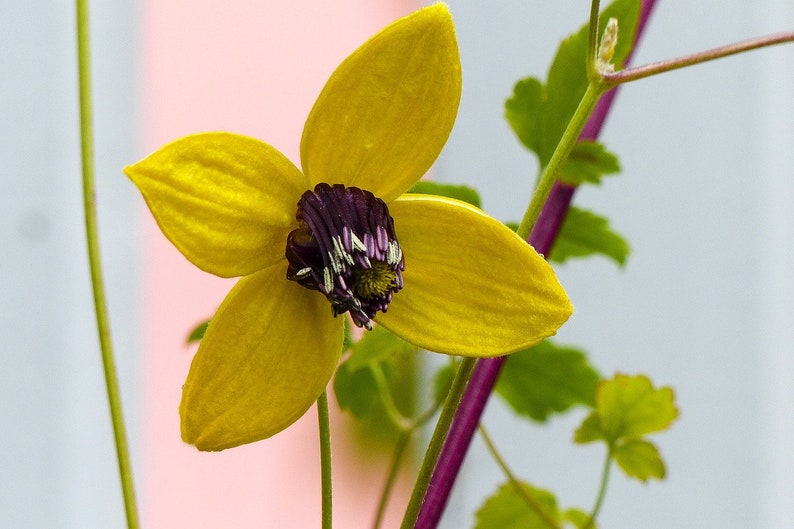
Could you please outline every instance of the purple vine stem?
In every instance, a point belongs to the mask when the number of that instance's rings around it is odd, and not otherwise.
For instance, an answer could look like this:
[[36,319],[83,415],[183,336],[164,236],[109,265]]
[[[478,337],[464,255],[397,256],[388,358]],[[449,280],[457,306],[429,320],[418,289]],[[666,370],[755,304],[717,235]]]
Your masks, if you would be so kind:
[[[451,424],[436,465],[431,476],[415,525],[415,529],[435,529],[442,515],[450,493],[487,402],[507,357],[482,359],[477,362],[456,414]],[[528,242],[542,255],[548,255],[568,210],[576,188],[556,181],[528,238]],[[599,134],[617,91],[617,87],[602,96],[580,134],[580,139],[596,139]],[[656,2],[655,0],[642,0],[642,6],[635,39],[635,48]]]

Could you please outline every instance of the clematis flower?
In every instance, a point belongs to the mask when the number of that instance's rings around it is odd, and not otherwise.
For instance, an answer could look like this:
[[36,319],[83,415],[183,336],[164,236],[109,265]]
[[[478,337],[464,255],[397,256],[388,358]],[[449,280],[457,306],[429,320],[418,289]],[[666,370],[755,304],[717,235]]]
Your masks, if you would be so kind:
[[572,308],[551,267],[515,233],[477,208],[449,198],[405,193],[433,164],[453,127],[461,91],[460,63],[452,18],[445,5],[435,4],[395,22],[369,40],[342,63],[328,81],[305,123],[300,152],[302,172],[272,146],[252,138],[228,133],[205,133],[180,138],[124,170],[141,192],[163,233],[196,267],[221,277],[242,277],[221,304],[201,342],[184,385],[180,410],[182,439],[202,450],[220,450],[270,437],[300,418],[326,387],[340,359],[343,336],[343,313],[359,326],[369,328],[374,321],[421,348],[442,353],[480,357],[502,355],[532,345],[555,333],[569,316]]

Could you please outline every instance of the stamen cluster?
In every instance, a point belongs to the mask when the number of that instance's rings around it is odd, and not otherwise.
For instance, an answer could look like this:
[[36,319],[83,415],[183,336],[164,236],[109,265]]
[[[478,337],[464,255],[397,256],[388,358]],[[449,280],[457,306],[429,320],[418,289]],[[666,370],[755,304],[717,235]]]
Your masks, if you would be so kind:
[[402,271],[405,267],[403,254],[395,233],[393,220],[385,203],[368,191],[339,184],[320,183],[311,191],[305,192],[299,201],[296,216],[300,227],[289,234],[285,253],[288,263],[287,277],[307,288],[320,291],[329,299],[334,316],[348,311],[357,326],[371,328],[371,320],[378,311],[386,312],[393,295],[403,287]]

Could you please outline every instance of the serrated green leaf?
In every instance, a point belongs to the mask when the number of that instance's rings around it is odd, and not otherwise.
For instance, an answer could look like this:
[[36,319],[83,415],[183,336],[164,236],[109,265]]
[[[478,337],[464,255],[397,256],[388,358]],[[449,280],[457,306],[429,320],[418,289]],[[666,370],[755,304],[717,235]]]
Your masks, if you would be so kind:
[[600,382],[596,389],[596,409],[598,413],[600,425],[604,438],[611,443],[621,438],[636,437],[668,428],[678,415],[678,410],[674,403],[674,392],[670,387],[654,388],[649,378],[643,375],[630,376],[618,373],[613,379]]
[[190,333],[187,339],[188,344],[201,340],[206,332],[207,328],[209,324],[209,320],[208,320],[196,326]]
[[496,386],[496,391],[517,413],[537,421],[544,421],[553,413],[561,413],[576,405],[593,406],[595,387],[600,377],[596,370],[588,363],[585,353],[575,348],[560,346],[547,340],[534,347],[511,354],[505,363]]
[[[537,154],[542,168],[547,164],[575,110],[585,92],[588,83],[585,62],[587,50],[588,31],[586,24],[576,33],[563,40],[551,65],[545,85],[533,78],[524,79],[515,86],[513,94],[506,104],[506,116],[511,126],[525,146]],[[619,20],[619,37],[613,61],[617,68],[621,67],[632,46],[636,32],[641,4],[639,0],[616,0],[601,12],[599,37],[610,16]]]
[[460,200],[479,208],[481,203],[479,194],[476,189],[469,186],[443,183],[422,180],[415,183],[413,187],[407,192],[443,196]]
[[594,522],[590,523],[590,516],[583,510],[575,508],[568,508],[563,513],[563,518],[567,524],[572,525],[578,529],[597,529],[597,524]]
[[574,442],[581,444],[589,443],[598,440],[604,439],[602,430],[600,424],[599,416],[597,411],[594,411],[587,415],[575,432],[574,437]]
[[[508,482],[499,487],[496,493],[489,497],[476,513],[476,520],[475,529],[548,529],[549,525],[538,513],[529,506],[527,502],[517,490],[513,483]],[[521,485],[524,492],[543,508],[547,516],[558,524],[561,518],[556,499],[551,492],[535,488],[528,484],[522,482]]]
[[613,448],[612,455],[619,466],[627,476],[637,479],[644,482],[651,478],[662,479],[665,477],[665,465],[656,446],[650,442],[642,439],[629,439]]
[[372,330],[364,333],[360,340],[351,345],[351,354],[347,361],[348,368],[353,371],[358,370],[374,362],[380,362],[400,354],[412,352],[418,350],[415,346],[403,340],[381,326],[375,326]]
[[379,398],[379,389],[372,373],[369,369],[351,369],[348,362],[343,362],[337,369],[333,382],[333,389],[337,402],[342,410],[348,410],[356,417],[360,419],[370,414]]
[[607,219],[594,213],[571,205],[549,256],[550,262],[563,263],[571,258],[580,258],[596,254],[605,256],[613,260],[620,266],[624,265],[630,251],[628,244],[624,238],[612,230]]
[[557,176],[560,181],[572,185],[586,183],[599,185],[603,175],[615,174],[620,172],[620,165],[617,156],[607,150],[602,143],[595,141],[580,141],[574,147],[570,155]]

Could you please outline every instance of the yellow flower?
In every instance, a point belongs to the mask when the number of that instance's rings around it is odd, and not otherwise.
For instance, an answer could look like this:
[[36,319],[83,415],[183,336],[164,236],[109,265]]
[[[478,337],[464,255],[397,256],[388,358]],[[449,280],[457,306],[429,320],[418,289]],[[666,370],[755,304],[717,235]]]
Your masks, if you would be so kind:
[[190,368],[180,406],[182,438],[202,450],[220,450],[270,437],[292,424],[314,403],[331,378],[341,354],[343,320],[334,316],[348,311],[356,325],[370,327],[370,318],[418,347],[442,353],[482,357],[501,355],[529,346],[555,333],[573,310],[551,267],[513,232],[478,209],[453,199],[404,193],[430,168],[446,141],[455,120],[461,91],[460,64],[452,17],[445,5],[433,5],[392,23],[348,57],[331,76],[306,121],[301,144],[302,172],[273,147],[252,138],[226,133],[207,133],[183,137],[124,170],[141,191],[162,231],[189,260],[203,270],[224,277],[242,277],[215,313]]

